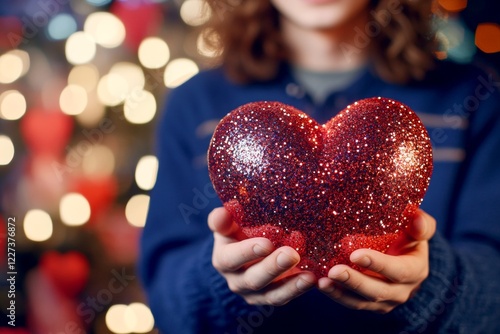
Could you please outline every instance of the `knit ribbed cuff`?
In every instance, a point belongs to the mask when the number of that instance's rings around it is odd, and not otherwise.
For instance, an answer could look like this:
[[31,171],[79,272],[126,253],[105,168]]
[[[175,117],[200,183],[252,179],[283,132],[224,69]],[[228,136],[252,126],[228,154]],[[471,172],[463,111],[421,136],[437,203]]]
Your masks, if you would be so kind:
[[420,333],[428,331],[435,327],[439,328],[439,324],[445,322],[446,314],[450,312],[457,297],[460,291],[460,285],[459,278],[457,274],[457,267],[456,258],[451,248],[440,234],[436,233],[429,243],[430,264],[430,272],[428,277],[421,285],[419,289],[409,301],[395,309],[393,312],[407,323],[406,330],[400,333]]

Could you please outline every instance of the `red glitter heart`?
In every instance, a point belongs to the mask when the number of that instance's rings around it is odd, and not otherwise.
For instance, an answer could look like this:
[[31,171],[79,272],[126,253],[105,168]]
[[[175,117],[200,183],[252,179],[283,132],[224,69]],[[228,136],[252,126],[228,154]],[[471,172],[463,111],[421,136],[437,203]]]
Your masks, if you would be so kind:
[[288,245],[296,249],[301,256],[300,268],[312,271],[318,276],[325,276],[333,265],[341,263],[350,264],[349,254],[357,248],[370,248],[384,252],[400,234],[419,206],[427,189],[432,171],[432,149],[427,132],[417,115],[408,107],[397,101],[381,97],[362,100],[350,105],[324,125],[320,125],[303,112],[278,102],[257,102],[244,105],[234,110],[221,120],[212,137],[208,154],[209,174],[216,191],[235,221],[247,237],[268,237],[276,247]]

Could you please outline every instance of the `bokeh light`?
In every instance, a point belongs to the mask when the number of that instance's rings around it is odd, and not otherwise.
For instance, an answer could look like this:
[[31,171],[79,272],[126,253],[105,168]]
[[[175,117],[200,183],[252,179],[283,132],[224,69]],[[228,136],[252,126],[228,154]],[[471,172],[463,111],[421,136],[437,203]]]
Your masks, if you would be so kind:
[[96,51],[96,45],[94,40],[92,36],[84,31],[79,31],[74,33],[67,39],[65,47],[65,52],[68,62],[75,65],[88,63],[95,57]]
[[144,67],[152,69],[160,68],[166,65],[170,57],[170,51],[168,46],[166,42],[160,38],[156,37],[150,37],[143,40],[140,45],[138,51],[138,56],[139,60]]
[[500,52],[500,25],[493,23],[483,23],[478,25],[476,30],[475,37],[475,43],[478,48],[482,51],[486,53],[493,53]]
[[99,72],[96,66],[92,64],[85,64],[83,65],[78,65],[73,67],[70,72],[68,76],[68,84],[78,85],[82,87],[89,93],[95,90],[96,87],[99,80]]
[[94,127],[98,125],[105,115],[106,110],[104,104],[98,99],[96,91],[88,95],[88,103],[86,109],[81,113],[75,116],[76,119],[79,124],[85,127]]
[[82,165],[82,169],[84,174],[91,177],[105,177],[110,175],[114,172],[115,166],[115,157],[113,151],[108,147],[104,145],[93,145],[89,152],[83,156]]
[[63,112],[68,115],[78,115],[84,111],[87,105],[88,101],[87,94],[86,90],[82,87],[74,84],[70,84],[63,89],[60,95],[59,102],[60,107]]
[[100,78],[97,88],[97,94],[100,102],[107,106],[114,106],[118,105],[124,101],[129,90],[127,82],[124,81],[121,76],[111,73],[103,76]]
[[109,74],[113,74],[119,76],[126,84],[127,88],[124,92],[125,97],[130,94],[134,91],[143,89],[145,85],[145,77],[143,72],[139,65],[133,63],[127,62],[118,62],[111,67]]
[[439,5],[444,9],[450,12],[458,12],[464,10],[467,6],[467,0],[438,0]]
[[124,115],[127,121],[133,124],[144,124],[150,122],[154,117],[156,113],[157,107],[156,101],[154,95],[148,91],[142,90],[137,90],[132,93],[125,99],[124,110]]
[[5,165],[9,164],[12,160],[14,156],[15,152],[15,149],[12,141],[9,137],[4,135],[0,135],[0,165]]
[[211,13],[210,8],[206,5],[204,1],[200,0],[187,0],[182,3],[180,10],[180,15],[182,20],[187,24],[191,26],[197,26],[201,25],[205,23],[210,19]]
[[104,104],[108,106],[115,106],[124,102],[127,97],[141,91],[144,87],[145,83],[145,78],[144,73],[140,67],[134,63],[124,62],[119,62],[112,66],[108,74],[103,76],[98,83],[97,92],[99,100]]
[[145,305],[141,303],[131,303],[126,309],[124,313],[125,319],[129,326],[129,331],[132,333],[147,333],[151,331],[154,327],[154,319],[152,314],[149,308]]
[[91,215],[91,208],[89,203],[86,198],[82,195],[78,193],[70,193],[63,196],[60,202],[59,208],[60,218],[63,223],[69,226],[79,226],[87,223]]
[[135,179],[137,184],[141,189],[146,190],[151,190],[154,186],[156,181],[158,168],[159,165],[158,160],[154,155],[148,155],[141,158],[138,163],[136,167],[135,174]]
[[42,210],[38,209],[34,209],[27,212],[24,219],[23,226],[24,232],[27,238],[33,241],[40,242],[48,240],[52,236],[53,230],[53,225],[52,220],[49,214]]
[[112,14],[107,12],[96,12],[89,15],[86,20],[84,26],[84,31],[93,37],[96,43],[106,48],[115,48],[122,44],[125,38],[126,34],[125,26],[119,18]]
[[436,56],[439,59],[449,59],[456,62],[463,63],[470,63],[472,60],[477,50],[474,44],[474,35],[465,25],[462,21],[452,17],[445,20],[437,20],[434,22],[436,29],[436,39],[439,41],[440,49]]
[[23,73],[24,69],[24,65],[23,60],[19,55],[13,52],[8,52],[0,56],[0,83],[11,83],[15,81],[21,77]]
[[74,17],[69,14],[61,13],[54,16],[50,21],[47,28],[47,33],[49,37],[54,40],[63,40],[67,38],[72,34],[77,31],[77,23]]
[[22,64],[21,78],[23,76],[29,71],[31,62],[30,59],[30,55],[27,51],[18,49],[12,49],[14,50],[10,50],[7,54],[13,55],[17,57],[21,60]]
[[0,117],[6,120],[16,120],[21,118],[25,114],[27,106],[25,97],[17,90],[8,90],[0,94]]
[[112,0],[86,0],[87,2],[88,3],[94,6],[99,7],[104,6],[110,3],[111,3]]
[[107,311],[105,319],[106,325],[110,331],[117,334],[136,333],[147,333],[153,330],[154,326],[154,318],[149,308],[142,303],[135,302],[129,305],[119,304],[112,305]]
[[142,194],[138,194],[130,198],[127,204],[126,203],[125,214],[128,222],[132,225],[138,227],[142,227],[146,224],[147,213],[149,208],[150,196]]
[[189,59],[185,58],[179,58],[173,60],[166,66],[164,74],[164,83],[167,88],[173,88],[177,87],[186,81],[199,72],[199,69],[195,62]]
[[108,329],[113,333],[119,334],[123,334],[130,333],[128,325],[125,320],[126,311],[128,307],[124,304],[115,304],[110,307],[107,312],[105,318],[105,322]]

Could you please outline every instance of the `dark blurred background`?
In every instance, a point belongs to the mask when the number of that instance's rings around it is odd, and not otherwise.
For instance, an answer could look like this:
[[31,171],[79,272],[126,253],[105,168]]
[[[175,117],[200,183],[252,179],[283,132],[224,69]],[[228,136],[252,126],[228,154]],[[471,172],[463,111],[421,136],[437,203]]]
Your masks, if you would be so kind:
[[[201,70],[214,64],[213,55],[200,38],[201,26],[211,14],[204,10],[201,0],[1,0],[0,5],[0,295],[2,314],[0,333],[155,333],[154,321],[145,299],[136,270],[139,235],[144,224],[149,202],[148,192],[156,181],[157,160],[154,154],[154,129],[165,98],[170,90]],[[478,62],[494,74],[500,67],[500,4],[496,1],[441,0],[434,3],[435,22],[441,48],[436,57],[464,63]]]

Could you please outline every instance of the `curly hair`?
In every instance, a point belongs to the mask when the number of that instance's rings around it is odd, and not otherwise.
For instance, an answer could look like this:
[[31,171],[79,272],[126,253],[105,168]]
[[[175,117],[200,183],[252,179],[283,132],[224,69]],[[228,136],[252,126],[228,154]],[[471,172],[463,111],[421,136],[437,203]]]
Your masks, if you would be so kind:
[[[205,0],[213,14],[204,31],[205,43],[219,53],[218,59],[223,65],[230,78],[238,82],[244,83],[270,80],[276,76],[282,63],[289,58],[289,53],[281,35],[279,13],[268,0],[254,0],[250,1],[234,0]],[[372,0],[370,4],[370,21],[364,29],[369,38],[369,46],[375,70],[380,77],[389,82],[402,83],[420,79],[433,67],[437,45],[431,25],[431,13],[432,0]]]

